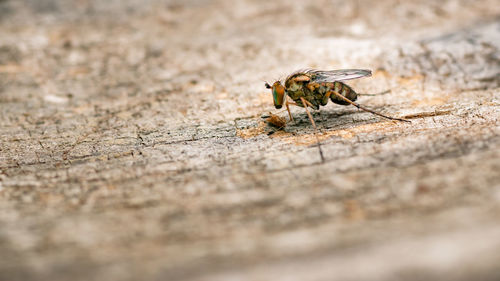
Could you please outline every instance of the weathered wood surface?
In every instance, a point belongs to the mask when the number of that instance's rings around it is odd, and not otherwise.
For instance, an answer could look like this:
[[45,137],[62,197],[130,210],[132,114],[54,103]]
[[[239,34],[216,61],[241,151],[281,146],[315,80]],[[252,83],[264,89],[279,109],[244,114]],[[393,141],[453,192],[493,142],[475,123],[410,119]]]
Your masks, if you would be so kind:
[[[2,0],[0,10],[0,280],[480,280],[500,280],[500,26],[498,1],[375,1],[208,1],[96,1]],[[302,108],[292,109],[297,121],[277,133],[260,118],[274,108],[264,84],[300,67],[375,69],[374,77],[349,83],[360,92],[375,93],[391,88],[391,94],[361,97],[358,102],[387,114],[412,119],[411,124],[386,121],[357,109],[330,104],[315,113],[326,161],[321,164],[312,129]]]

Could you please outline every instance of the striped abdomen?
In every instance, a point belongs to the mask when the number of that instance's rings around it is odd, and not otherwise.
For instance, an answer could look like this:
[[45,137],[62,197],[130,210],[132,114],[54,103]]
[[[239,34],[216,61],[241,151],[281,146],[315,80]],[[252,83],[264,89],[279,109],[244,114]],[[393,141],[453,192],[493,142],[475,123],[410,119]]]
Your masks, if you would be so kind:
[[[349,86],[341,82],[336,81],[336,82],[331,83],[333,84],[332,90],[342,95],[348,99],[354,102],[357,98],[357,93]],[[331,101],[337,104],[344,105],[350,104],[346,102],[335,95],[330,95],[330,97]]]

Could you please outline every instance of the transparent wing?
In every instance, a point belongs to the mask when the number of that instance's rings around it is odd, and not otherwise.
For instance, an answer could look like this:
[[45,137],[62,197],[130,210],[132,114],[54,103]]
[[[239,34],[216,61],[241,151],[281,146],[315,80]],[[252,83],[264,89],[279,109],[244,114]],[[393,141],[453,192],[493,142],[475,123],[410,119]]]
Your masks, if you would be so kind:
[[311,75],[312,81],[320,83],[323,82],[330,82],[347,80],[360,78],[362,77],[371,76],[371,71],[364,69],[345,69],[326,71],[311,69],[305,72]]

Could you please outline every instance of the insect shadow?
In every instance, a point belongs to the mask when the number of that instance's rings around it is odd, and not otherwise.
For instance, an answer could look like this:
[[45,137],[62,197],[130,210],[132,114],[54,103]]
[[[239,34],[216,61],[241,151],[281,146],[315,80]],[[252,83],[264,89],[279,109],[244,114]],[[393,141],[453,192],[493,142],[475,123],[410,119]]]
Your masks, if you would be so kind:
[[[371,124],[380,122],[380,119],[374,118],[365,119],[363,118],[356,118],[359,114],[363,114],[364,112],[360,110],[355,110],[333,109],[312,111],[311,114],[316,123],[318,130],[333,129],[341,129],[361,125]],[[294,121],[289,121],[287,124],[287,131],[301,131],[305,130],[309,131],[314,129],[311,125],[307,112],[294,112]],[[372,107],[375,111],[384,108],[384,105],[379,107]],[[346,119],[351,116],[353,118]]]

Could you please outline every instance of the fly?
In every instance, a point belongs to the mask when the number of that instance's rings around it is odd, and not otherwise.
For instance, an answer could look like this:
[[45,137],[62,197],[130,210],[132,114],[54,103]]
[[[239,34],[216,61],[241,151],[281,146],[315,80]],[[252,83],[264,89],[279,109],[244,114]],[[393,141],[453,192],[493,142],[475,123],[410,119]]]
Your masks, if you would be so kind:
[[[295,105],[304,107],[311,123],[317,132],[317,128],[313,118],[308,109],[308,107],[316,109],[326,105],[329,100],[337,104],[344,105],[353,105],[360,109],[391,120],[411,122],[405,119],[387,116],[355,103],[358,95],[353,89],[342,81],[371,76],[371,71],[363,69],[345,69],[326,71],[311,69],[297,71],[288,76],[285,80],[283,85],[279,80],[274,82],[272,86],[265,82],[265,87],[272,90],[273,100],[275,108],[280,109],[284,105],[286,106],[291,122],[293,119],[288,105]],[[324,160],[318,138],[318,144],[322,161]],[[287,95],[293,102],[287,100]]]
[[[345,105],[353,105],[360,109],[388,119],[409,122],[409,120],[387,116],[364,107],[354,102],[357,98],[358,94],[349,86],[341,81],[371,76],[371,71],[363,69],[346,69],[326,71],[311,69],[300,70],[293,73],[286,78],[283,86],[280,80],[274,82],[272,86],[267,83],[265,85],[267,89],[272,89],[273,99],[275,107],[279,110],[285,103],[291,120],[294,120],[289,109],[289,105],[296,105],[304,108],[308,111],[307,106],[316,109],[327,104],[329,99],[336,104]],[[290,102],[286,100],[286,96],[290,97],[294,102]]]

